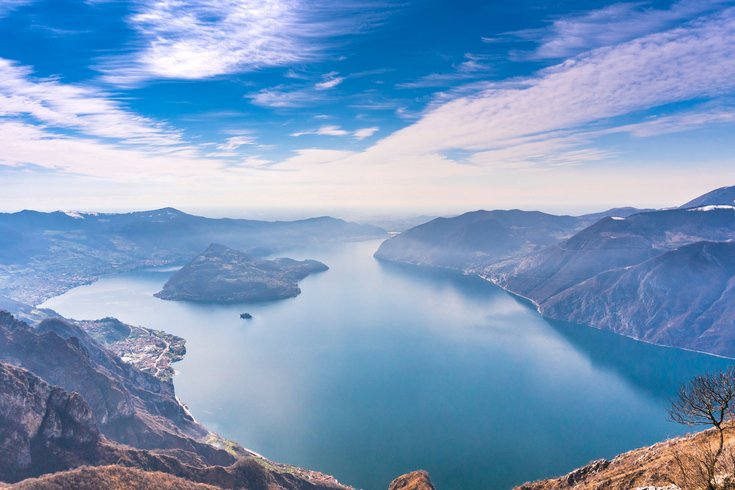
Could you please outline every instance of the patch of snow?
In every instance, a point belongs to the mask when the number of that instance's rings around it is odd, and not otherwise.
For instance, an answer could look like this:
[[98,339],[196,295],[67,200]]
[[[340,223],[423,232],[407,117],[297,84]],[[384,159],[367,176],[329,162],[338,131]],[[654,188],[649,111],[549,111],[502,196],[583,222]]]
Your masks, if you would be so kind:
[[81,212],[75,211],[63,211],[66,215],[75,219],[85,219],[85,217]]
[[627,219],[623,217],[614,216],[611,217],[612,220],[621,221]]
[[693,211],[706,212],[715,210],[719,209],[730,210],[735,210],[735,206],[731,205],[706,205],[708,206],[703,206],[689,209],[688,211]]

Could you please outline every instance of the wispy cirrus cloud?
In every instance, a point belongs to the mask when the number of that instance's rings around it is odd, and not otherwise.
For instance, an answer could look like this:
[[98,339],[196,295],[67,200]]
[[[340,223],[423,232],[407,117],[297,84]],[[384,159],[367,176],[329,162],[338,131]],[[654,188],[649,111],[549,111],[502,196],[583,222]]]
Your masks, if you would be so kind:
[[54,78],[34,78],[31,69],[0,57],[0,118],[27,117],[47,126],[74,130],[86,135],[104,138],[112,138],[126,143],[156,145],[177,145],[182,143],[180,133],[160,123],[138,115],[127,110],[109,94],[95,87],[75,84],[65,84]]
[[491,67],[488,63],[491,57],[484,55],[466,53],[463,61],[454,66],[454,71],[443,73],[433,73],[422,77],[414,81],[398,84],[398,88],[405,88],[409,89],[422,88],[444,87],[461,82],[480,79],[488,75],[491,71]]
[[341,76],[336,72],[331,72],[322,76],[322,81],[315,84],[315,88],[318,90],[328,90],[333,88],[341,84],[345,79],[345,77]]
[[316,90],[312,87],[299,87],[297,88],[282,85],[274,87],[267,88],[243,95],[247,99],[253,104],[264,107],[277,108],[299,108],[317,104],[326,100],[326,96],[323,91]]
[[502,37],[514,37],[538,42],[539,46],[530,52],[516,52],[514,56],[522,58],[542,59],[565,58],[593,48],[609,46],[674,27],[678,23],[684,22],[703,14],[735,3],[730,0],[678,0],[665,9],[654,8],[649,1],[626,2],[612,4],[601,9],[556,19],[546,28],[518,31]]
[[336,125],[325,125],[316,129],[296,132],[291,133],[291,136],[298,137],[308,135],[331,136],[339,137],[344,136],[351,136],[359,140],[365,139],[375,134],[380,129],[377,127],[369,127],[363,128],[353,131],[348,131]]
[[[602,124],[611,126],[610,118],[648,110],[670,103],[720,97],[735,92],[735,9],[730,8],[716,14],[704,16],[683,26],[644,36],[612,46],[595,49],[543,70],[528,78],[476,86],[472,92],[433,107],[415,123],[382,140],[366,152],[397,156],[408,154],[423,155],[457,149],[473,152],[511,151],[512,146],[528,143],[530,137],[537,143],[529,147],[529,158],[541,163],[544,159],[540,151],[543,141],[549,141],[549,159],[557,152],[568,152],[588,144],[589,125]],[[560,131],[566,134],[562,141],[558,140]],[[487,164],[493,159],[482,158]],[[514,158],[521,158],[516,151]]]
[[0,17],[4,16],[14,9],[25,5],[33,3],[34,0],[0,0]]
[[339,3],[322,0],[135,0],[135,13],[128,20],[138,33],[140,39],[129,54],[105,60],[100,67],[107,81],[123,85],[132,85],[148,79],[202,79],[227,74],[256,70],[266,67],[283,66],[319,59],[328,49],[326,40],[358,32],[366,26],[378,23],[389,7],[383,2],[353,0]]

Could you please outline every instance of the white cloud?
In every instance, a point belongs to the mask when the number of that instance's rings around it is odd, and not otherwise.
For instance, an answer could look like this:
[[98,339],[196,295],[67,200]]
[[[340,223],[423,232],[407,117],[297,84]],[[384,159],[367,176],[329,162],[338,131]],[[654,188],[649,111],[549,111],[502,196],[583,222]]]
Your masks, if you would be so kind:
[[246,94],[244,97],[250,100],[253,104],[265,107],[278,108],[296,108],[308,106],[316,103],[325,100],[323,94],[311,88],[300,88],[294,89],[281,86],[263,89],[254,93]]
[[368,138],[374,135],[380,129],[377,127],[369,127],[363,128],[354,131],[353,135],[356,139],[360,140]]
[[34,79],[30,69],[16,64],[8,60],[0,58],[0,117],[31,117],[40,123],[56,127],[72,129],[91,136],[119,139],[127,143],[158,145],[173,145],[182,143],[180,134],[159,123],[127,111],[122,105],[109,95],[99,89],[82,85],[64,84],[55,79]]
[[444,87],[456,83],[476,79],[480,79],[489,74],[491,68],[487,63],[489,56],[466,53],[463,61],[454,66],[454,71],[446,73],[433,73],[422,77],[415,81],[402,83],[397,86],[401,88],[419,88]]
[[331,72],[322,76],[323,80],[320,82],[315,84],[315,88],[318,90],[327,90],[335,87],[341,84],[345,79],[345,77],[341,77],[335,72]]
[[709,109],[702,108],[677,114],[648,119],[637,123],[627,124],[606,130],[599,133],[625,132],[637,137],[647,137],[682,132],[692,130],[700,127],[721,124],[731,124],[735,123],[735,109],[731,108]]
[[15,121],[6,122],[0,119],[0,165],[14,167],[30,166],[43,168],[58,172],[121,180],[139,181],[150,179],[175,181],[186,178],[198,179],[203,177],[216,175],[222,167],[219,162],[197,157],[198,151],[192,148],[170,147],[161,151],[154,151],[150,148],[143,149],[114,145],[90,138],[76,137],[56,133],[40,127]]
[[291,136],[298,137],[306,135],[335,136],[344,136],[349,134],[349,132],[335,125],[325,125],[313,130],[303,131],[291,133]]
[[[423,155],[456,149],[477,152],[505,149],[533,137],[537,140],[558,138],[558,134],[544,136],[544,133],[563,131],[580,134],[590,130],[586,125],[603,123],[611,118],[654,108],[666,104],[698,98],[710,98],[732,93],[735,87],[735,9],[728,9],[719,14],[707,17],[680,28],[650,35],[611,47],[599,48],[544,70],[531,78],[496,84],[484,84],[480,90],[441,104],[426,112],[416,123],[385,138],[368,151],[377,160],[384,158],[400,158],[401,154]],[[577,140],[567,139],[568,144],[577,144]]]
[[225,151],[231,151],[245,145],[251,145],[255,144],[255,140],[252,136],[246,135],[241,135],[237,136],[234,136],[230,138],[224,143],[217,146],[218,149]]
[[363,128],[350,132],[336,125],[325,125],[316,129],[291,133],[291,136],[296,137],[308,135],[331,136],[335,136],[337,137],[350,135],[359,140],[361,140],[369,137],[376,133],[379,129],[378,127],[371,127]]
[[540,44],[528,57],[538,59],[568,57],[593,48],[613,45],[639,37],[673,27],[675,23],[688,20],[721,6],[732,3],[732,0],[679,0],[666,9],[652,9],[650,2],[629,2],[612,4],[601,9],[587,12],[578,16],[566,17],[554,20],[548,28],[521,31],[511,34],[524,38],[540,40]]
[[250,71],[266,67],[281,66],[319,59],[325,52],[324,39],[351,33],[368,19],[378,20],[385,12],[372,2],[347,1],[338,4],[317,0],[136,0],[134,9],[136,13],[127,20],[139,33],[139,44],[131,54],[106,60],[101,67],[108,81],[124,85],[136,84],[147,79],[165,78],[184,79],[203,79],[225,74]]
[[34,0],[0,0],[0,16],[5,15],[14,9],[28,4],[33,3]]

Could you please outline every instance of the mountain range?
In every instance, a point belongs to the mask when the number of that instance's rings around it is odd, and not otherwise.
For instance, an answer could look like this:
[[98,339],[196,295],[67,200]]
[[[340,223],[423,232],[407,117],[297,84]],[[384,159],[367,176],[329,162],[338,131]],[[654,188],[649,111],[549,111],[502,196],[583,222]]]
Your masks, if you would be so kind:
[[735,357],[735,318],[733,306],[735,233],[735,187],[725,187],[705,194],[676,209],[644,210],[621,208],[579,217],[558,216],[526,211],[478,211],[451,218],[439,218],[384,241],[374,256],[380,259],[422,265],[447,267],[482,276],[509,291],[532,301],[544,316],[608,330],[644,341]]
[[187,263],[212,243],[220,243],[258,256],[297,246],[327,242],[348,241],[385,237],[387,232],[375,226],[353,223],[330,217],[321,217],[295,221],[259,221],[243,219],[213,219],[187,214],[172,208],[117,214],[23,211],[15,213],[0,213],[0,296],[34,305],[76,286],[96,280],[101,275],[144,267]]

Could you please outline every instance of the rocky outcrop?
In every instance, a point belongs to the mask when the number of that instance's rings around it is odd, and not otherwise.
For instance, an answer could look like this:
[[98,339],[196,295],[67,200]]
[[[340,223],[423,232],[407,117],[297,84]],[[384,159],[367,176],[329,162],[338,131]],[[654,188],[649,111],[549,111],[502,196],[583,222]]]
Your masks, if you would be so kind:
[[172,276],[156,296],[163,299],[185,301],[218,302],[226,303],[256,301],[264,301],[288,298],[301,294],[297,282],[313,273],[328,270],[326,264],[313,260],[299,261],[287,258],[281,258],[270,260],[257,259],[245,253],[221,245],[213,244],[202,253]]
[[52,386],[26,370],[0,363],[0,481],[14,481],[26,476],[65,469],[88,459],[99,443],[100,435],[89,407],[79,394],[66,392],[60,388]]
[[419,471],[415,471],[399,476],[390,483],[388,490],[435,490],[430,480],[429,474],[426,471],[420,470]]
[[[519,486],[514,490],[668,490],[691,489],[683,482],[682,469],[679,462],[702,457],[703,449],[713,447],[716,443],[717,433],[713,429],[687,436],[669,440],[650,446],[637,449],[621,454],[610,460],[597,460],[560,477],[526,483]],[[735,450],[735,437],[731,425],[725,433],[725,460],[729,461]],[[717,475],[722,482],[728,473],[732,474],[733,468],[729,462],[725,462],[718,468]]]

